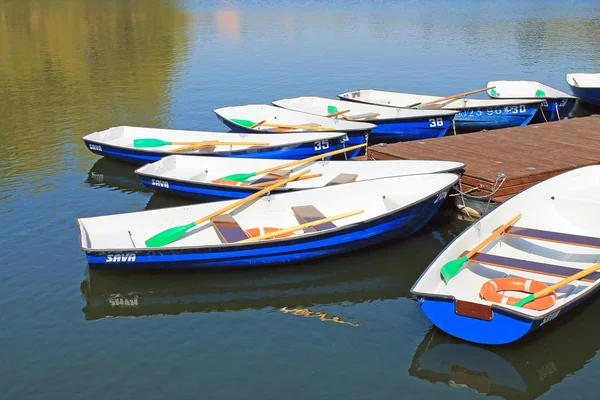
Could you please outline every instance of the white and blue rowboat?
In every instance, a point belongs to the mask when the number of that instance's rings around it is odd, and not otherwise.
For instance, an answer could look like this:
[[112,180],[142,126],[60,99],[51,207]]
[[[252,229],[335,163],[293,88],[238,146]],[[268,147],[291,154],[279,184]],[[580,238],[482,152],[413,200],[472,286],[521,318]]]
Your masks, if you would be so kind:
[[488,88],[487,93],[491,98],[502,99],[541,99],[543,100],[538,111],[532,120],[531,123],[546,122],[567,119],[576,102],[577,98],[571,95],[536,81],[524,81],[502,80],[500,81],[490,81],[487,85]]
[[[137,164],[144,164],[156,161],[175,152],[188,156],[209,156],[284,159],[301,159],[346,147],[346,142],[342,140],[346,134],[339,132],[312,132],[301,135],[291,134],[283,134],[275,135],[267,134],[255,135],[214,132],[190,131],[121,126],[87,135],[83,139],[88,149],[94,153],[103,156]],[[234,142],[243,144],[230,145],[217,143],[211,146],[192,148],[181,151],[176,151],[187,146],[181,145],[166,145],[158,147],[145,147],[139,148],[134,146],[134,140],[149,138],[170,142]],[[245,146],[243,142],[252,142]],[[256,145],[257,141],[264,145]]]
[[566,80],[573,94],[582,102],[594,105],[595,106],[600,107],[600,73],[574,73],[566,75]]
[[[192,228],[182,237],[162,247],[147,248],[145,243],[148,238],[160,232],[196,218],[206,216],[240,200],[219,202],[131,213],[78,219],[81,247],[85,251],[90,269],[122,269],[137,270],[231,268],[249,268],[305,261],[357,250],[393,238],[409,236],[426,224],[439,209],[448,192],[458,180],[458,175],[446,173],[385,178],[302,191],[271,195],[259,198],[234,209],[230,214],[222,214]],[[348,213],[353,215],[292,233],[284,238],[239,242],[260,232],[292,227]]]
[[[265,104],[250,104],[252,105],[226,107],[213,110],[219,119],[234,132],[259,133],[277,133],[281,132],[296,133],[302,133],[318,131],[327,132],[339,131],[347,133],[344,138],[349,146],[366,143],[368,135],[376,125],[364,122],[356,122],[318,116],[285,109]],[[261,125],[252,127],[251,123],[258,123],[264,121]],[[359,150],[355,150],[357,155]]]
[[346,111],[345,113],[336,116],[333,118],[367,122],[376,124],[369,136],[369,143],[392,143],[402,141],[417,140],[442,137],[452,124],[452,120],[457,111],[453,110],[437,110],[394,108],[368,104],[354,103],[320,97],[297,97],[299,98],[281,99],[271,103],[276,106],[288,109],[317,115],[326,116],[332,113]]
[[[573,170],[542,182],[515,196],[475,223],[449,244],[420,277],[410,291],[417,296],[420,307],[433,324],[449,334],[468,341],[484,344],[503,344],[513,342],[562,315],[595,293],[600,286],[600,272],[595,272],[556,289],[554,293],[540,298],[521,307],[512,305],[527,293],[538,292],[542,287],[552,285],[598,263],[600,257],[600,165],[596,165]],[[444,265],[452,260],[462,258],[466,251],[478,250],[481,244],[486,245],[473,255],[451,279],[444,281],[440,275]],[[508,227],[507,223],[516,219],[516,223]]]
[[227,181],[221,182],[219,178],[236,173],[266,170],[282,164],[283,160],[251,159],[228,159],[212,157],[191,157],[174,155],[141,167],[135,171],[141,178],[143,184],[158,191],[206,200],[217,200],[243,198],[264,188],[260,183],[272,182],[277,179],[284,178],[308,167],[311,171],[308,179],[297,180],[275,189],[273,193],[312,189],[346,183],[363,181],[387,177],[449,172],[458,172],[466,166],[462,163],[450,161],[420,160],[352,161],[314,161],[295,166],[291,169],[285,169],[273,174],[262,174],[243,183]]
[[[454,120],[457,129],[464,132],[471,131],[488,130],[527,125],[534,116],[543,100],[510,100],[488,99],[475,99],[462,98],[443,101],[425,106],[428,108],[440,108],[446,110],[457,110]],[[375,90],[359,90],[338,95],[340,99],[344,100],[395,107],[411,107],[441,99],[444,97],[416,94]]]

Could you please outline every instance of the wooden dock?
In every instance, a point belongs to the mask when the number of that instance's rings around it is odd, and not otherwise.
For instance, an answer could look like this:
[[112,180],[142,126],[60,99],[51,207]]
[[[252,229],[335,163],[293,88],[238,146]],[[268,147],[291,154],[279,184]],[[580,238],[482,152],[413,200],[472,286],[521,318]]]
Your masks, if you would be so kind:
[[[500,203],[540,181],[578,167],[600,163],[600,115],[561,121],[472,133],[447,136],[441,138],[372,146],[368,150],[368,158],[378,160],[401,159],[425,159],[458,161],[466,164],[465,172],[461,180],[463,192],[473,188],[472,194],[478,196],[492,196],[492,202]],[[499,179],[499,173],[506,175],[505,179]]]

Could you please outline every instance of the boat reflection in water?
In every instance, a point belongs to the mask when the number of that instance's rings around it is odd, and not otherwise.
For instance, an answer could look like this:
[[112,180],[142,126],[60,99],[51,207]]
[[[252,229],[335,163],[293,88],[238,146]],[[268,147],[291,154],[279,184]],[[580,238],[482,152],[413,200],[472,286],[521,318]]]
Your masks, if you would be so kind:
[[122,272],[87,270],[81,289],[86,304],[83,310],[86,319],[92,320],[110,317],[129,317],[159,315],[173,315],[182,313],[238,311],[249,309],[277,309],[290,314],[337,322],[361,323],[357,321],[351,321],[346,317],[342,320],[333,316],[305,309],[309,307],[338,304],[353,304],[382,299],[391,299],[407,295],[412,281],[394,264],[394,254],[391,250],[388,257],[376,265],[372,265],[372,254],[362,253],[334,260],[324,260],[291,268],[287,267],[232,271],[182,272]]
[[106,188],[115,189],[127,193],[143,192],[148,193],[154,192],[142,184],[138,175],[134,173],[135,168],[128,164],[105,158],[102,158],[96,161],[88,173],[88,176],[85,182],[95,188]]
[[551,329],[541,330],[530,335],[516,343],[495,347],[471,344],[452,337],[432,326],[428,331],[415,352],[409,371],[409,375],[435,383],[442,382],[452,386],[468,388],[482,394],[500,396],[504,398],[537,398],[568,376],[583,368],[600,347],[600,337],[594,334],[593,324],[600,312],[600,301],[592,301],[587,305],[582,305],[580,310],[574,310]]

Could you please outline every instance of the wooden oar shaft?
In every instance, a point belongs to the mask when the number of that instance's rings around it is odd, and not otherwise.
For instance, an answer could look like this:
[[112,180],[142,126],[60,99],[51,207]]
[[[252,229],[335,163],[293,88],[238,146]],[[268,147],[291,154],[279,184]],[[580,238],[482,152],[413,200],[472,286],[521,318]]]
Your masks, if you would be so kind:
[[350,110],[342,110],[344,111],[340,111],[325,115],[327,116],[325,117],[332,117],[345,114],[346,113],[350,112]]
[[[310,175],[306,175],[299,178],[296,180],[298,181],[310,179],[323,176],[321,175],[323,174],[314,174]],[[264,187],[279,181],[280,180],[277,180],[273,181],[259,183],[254,185],[250,184],[250,186],[257,187]]]
[[600,262],[582,271],[562,280],[557,283],[546,288],[538,292],[534,293],[534,297],[537,299],[551,293],[560,288],[576,280],[578,280],[594,272],[600,268]]
[[423,103],[422,103],[418,106],[421,107],[428,105],[433,104],[447,100],[449,100],[478,93],[489,90],[495,88],[495,86],[491,86],[493,87],[488,87],[475,90],[461,93],[441,98],[436,100]]
[[352,212],[341,214],[331,217],[326,218],[287,228],[277,231],[250,238],[237,242],[238,243],[261,240],[266,239],[293,232],[303,229],[334,221],[364,212],[364,210],[360,209]]
[[194,222],[195,226],[209,220],[214,217],[233,209],[259,197],[277,188],[295,180],[311,171],[307,169],[286,179],[281,180],[273,184],[268,187],[257,192],[245,198],[239,200],[221,209],[199,219]]
[[168,150],[171,152],[179,152],[184,150],[193,149],[200,149],[205,147],[214,146],[218,144],[218,141],[209,141],[207,142],[203,142],[198,144],[190,145],[174,149]]
[[264,174],[270,172],[309,162],[317,160],[335,155],[340,154],[363,147],[367,146],[366,142],[363,144],[357,145],[324,153],[307,158],[306,159],[298,160],[283,164],[273,167],[262,170],[256,172],[256,175]]
[[[200,142],[194,143],[190,145],[170,150],[170,151],[177,152],[189,149],[199,149],[204,147],[221,145],[228,146],[234,146],[249,145],[247,146],[256,145],[260,145],[262,146],[271,144],[268,142],[230,142],[214,141],[209,142]],[[171,142],[174,144],[185,144],[185,142]]]
[[[216,143],[220,145],[267,145],[270,143],[268,142],[260,142],[242,141],[238,142],[232,141],[222,141],[216,140],[218,141],[209,141],[208,143]],[[173,145],[203,145],[207,143],[207,142],[172,142]]]
[[466,256],[469,259],[475,254],[485,247],[488,244],[497,237],[504,233],[504,231],[514,224],[521,216],[520,212],[519,214],[505,224],[501,226],[492,232],[493,233],[483,241],[469,252]]
[[575,78],[574,76],[573,78],[572,78],[575,85],[575,87],[579,87],[579,85],[576,79]]

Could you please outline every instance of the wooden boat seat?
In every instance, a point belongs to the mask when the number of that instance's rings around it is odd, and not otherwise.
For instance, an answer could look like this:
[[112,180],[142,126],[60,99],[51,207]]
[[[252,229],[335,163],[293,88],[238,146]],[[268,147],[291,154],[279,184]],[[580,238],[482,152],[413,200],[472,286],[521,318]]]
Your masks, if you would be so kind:
[[349,116],[348,117],[352,119],[369,119],[378,117],[381,114],[377,113],[362,113],[364,114],[360,114]]
[[221,240],[226,243],[232,243],[249,238],[244,231],[230,214],[223,214],[210,219],[211,223],[215,229]]
[[597,248],[600,248],[600,238],[569,234],[526,228],[512,226],[505,231],[505,235],[509,236],[526,238],[552,242],[568,244],[578,246]]
[[269,182],[289,177],[291,170],[279,170],[272,172],[256,180],[251,182],[250,185],[253,185],[261,183]]
[[[301,223],[306,223],[326,218],[317,208],[312,205],[306,206],[300,206],[292,207],[292,210]],[[332,222],[328,222],[312,227],[306,229],[310,231],[322,231],[338,227]]]
[[[529,272],[539,273],[545,275],[554,276],[562,278],[568,277],[581,271],[581,269],[574,268],[524,260],[482,253],[477,253],[468,261],[481,264]],[[600,278],[600,272],[594,272],[580,279],[581,281],[592,282]]]
[[358,174],[354,174],[342,173],[340,174],[339,174],[325,185],[325,186],[329,186],[354,182],[358,176]]

